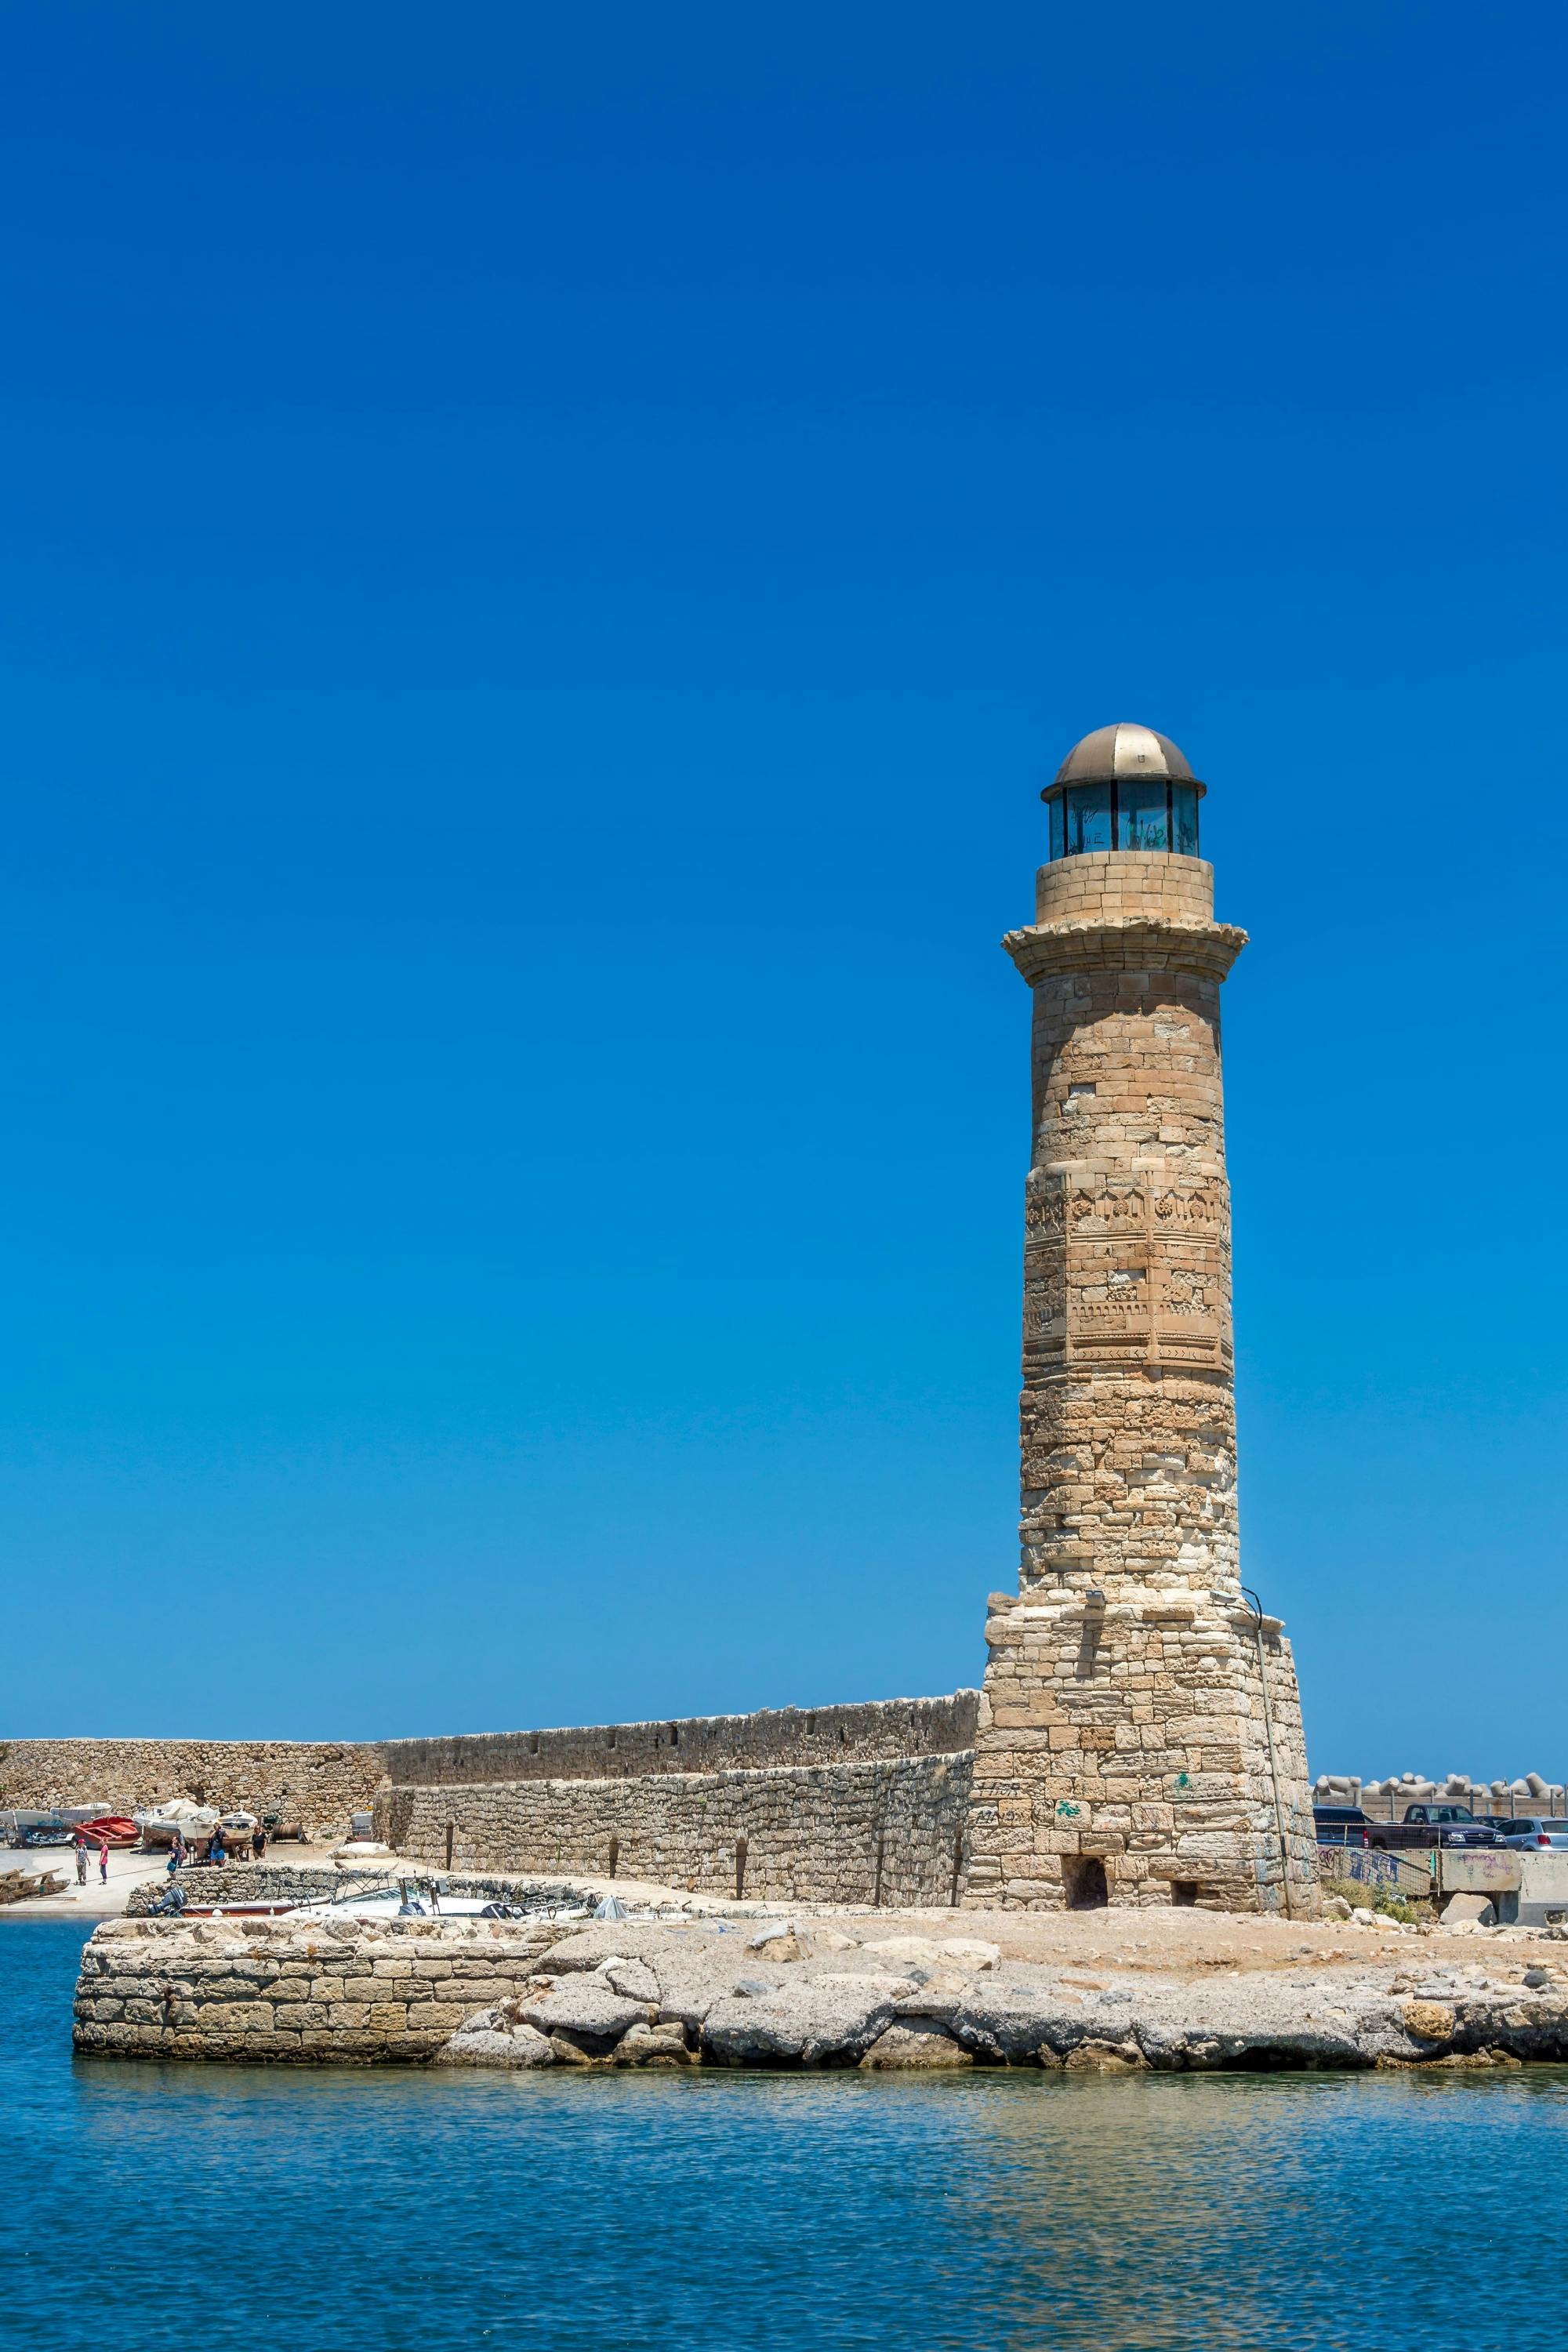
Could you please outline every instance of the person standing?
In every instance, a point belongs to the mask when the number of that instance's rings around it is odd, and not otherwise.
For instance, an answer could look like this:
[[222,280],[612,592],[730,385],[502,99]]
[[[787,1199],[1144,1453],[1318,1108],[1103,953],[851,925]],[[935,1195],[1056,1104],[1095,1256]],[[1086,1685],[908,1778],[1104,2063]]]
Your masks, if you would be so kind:
[[109,1847],[107,1835],[100,1836],[99,1855],[100,1885],[107,1885],[109,1871]]
[[86,1885],[88,1874],[88,1853],[85,1836],[79,1830],[75,1837],[77,1882],[79,1885]]
[[186,1858],[186,1850],[182,1833],[176,1829],[172,1841],[167,1866],[167,1874],[172,1881]]
[[253,1861],[259,1863],[263,1858],[267,1845],[267,1834],[264,1825],[258,1818],[253,1831],[251,1843]]

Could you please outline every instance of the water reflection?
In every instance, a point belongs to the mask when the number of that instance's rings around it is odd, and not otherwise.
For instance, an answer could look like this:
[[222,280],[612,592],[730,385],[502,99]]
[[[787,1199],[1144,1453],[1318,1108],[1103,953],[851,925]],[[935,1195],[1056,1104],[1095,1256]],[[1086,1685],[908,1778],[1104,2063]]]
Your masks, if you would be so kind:
[[[15,2341],[68,2352],[104,2342],[104,2305],[83,2282],[103,2276],[116,2347],[139,2352],[198,2321],[204,2346],[393,2347],[632,2347],[632,2352],[837,2352],[837,2347],[972,2352],[1223,2352],[1554,2344],[1568,2075],[1542,2070],[1490,2076],[1084,2078],[984,2073],[949,2080],[734,2075],[492,2076],[69,2062],[64,2040],[76,1942],[0,1930],[9,2034],[0,2047],[0,2137],[10,2187],[0,2213]],[[82,2217],[106,2254],[83,2263]]]

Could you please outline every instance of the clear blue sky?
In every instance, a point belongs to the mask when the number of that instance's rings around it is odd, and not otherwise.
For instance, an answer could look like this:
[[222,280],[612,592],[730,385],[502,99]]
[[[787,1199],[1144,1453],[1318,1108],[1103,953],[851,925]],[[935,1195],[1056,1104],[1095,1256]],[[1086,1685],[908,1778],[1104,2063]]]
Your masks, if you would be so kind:
[[5,563],[1,1495],[6,1559],[0,1732],[398,1734],[941,1691],[980,1675],[982,1598],[1016,1576],[1016,1402],[1028,998],[995,942],[1030,910],[1045,780],[1079,733],[1123,716],[1171,731],[1205,777],[1220,910],[1255,935],[1226,992],[1247,1574],[1297,1636],[1315,1769],[1565,1769],[1563,1081],[1564,16],[1550,6],[795,8],[62,5],[0,22]]

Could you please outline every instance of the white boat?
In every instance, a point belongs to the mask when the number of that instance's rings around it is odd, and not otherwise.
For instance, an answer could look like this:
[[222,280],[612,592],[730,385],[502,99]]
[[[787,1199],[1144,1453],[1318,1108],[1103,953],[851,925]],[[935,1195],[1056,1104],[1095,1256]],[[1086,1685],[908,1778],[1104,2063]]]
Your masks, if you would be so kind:
[[216,1809],[198,1805],[189,1800],[179,1798],[135,1812],[132,1817],[140,1830],[142,1848],[161,1848],[172,1845],[177,1832],[190,1846],[205,1840],[220,1818]]
[[590,1906],[581,1902],[533,1908],[500,1899],[446,1891],[440,1879],[405,1873],[384,1885],[353,1887],[331,1896],[298,1904],[288,1913],[289,1919],[325,1923],[341,1920],[379,1921],[410,1917],[453,1918],[535,1918],[565,1921],[593,1916]]

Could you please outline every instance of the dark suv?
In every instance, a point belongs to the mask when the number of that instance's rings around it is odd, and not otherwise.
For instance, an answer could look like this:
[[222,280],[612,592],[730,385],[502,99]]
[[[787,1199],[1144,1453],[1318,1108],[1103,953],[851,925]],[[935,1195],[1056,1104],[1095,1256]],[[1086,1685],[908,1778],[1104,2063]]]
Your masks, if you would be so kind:
[[1430,1802],[1408,1805],[1400,1823],[1375,1822],[1369,1825],[1369,1844],[1383,1849],[1482,1846],[1495,1847],[1502,1843],[1498,1831],[1489,1823],[1479,1822],[1468,1807],[1455,1803]]

